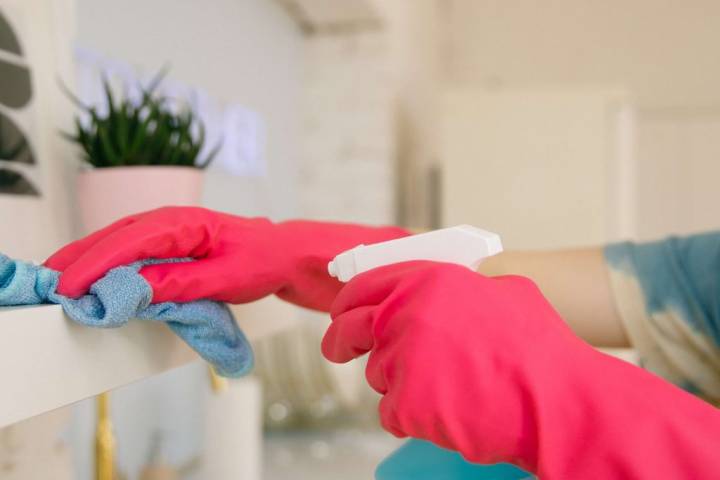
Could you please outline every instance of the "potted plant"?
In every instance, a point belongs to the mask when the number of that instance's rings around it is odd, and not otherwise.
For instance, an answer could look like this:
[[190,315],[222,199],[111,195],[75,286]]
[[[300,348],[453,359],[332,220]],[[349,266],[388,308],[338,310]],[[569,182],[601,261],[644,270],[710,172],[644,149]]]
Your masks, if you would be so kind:
[[160,94],[157,90],[163,76],[162,72],[146,88],[142,88],[138,99],[132,99],[125,95],[116,99],[108,80],[103,78],[104,105],[87,106],[70,93],[71,98],[87,117],[76,116],[74,132],[64,136],[81,147],[83,166],[77,176],[76,185],[77,200],[81,223],[85,232],[94,231],[123,216],[166,205],[198,205],[202,199],[203,171],[219,151],[219,144],[203,159],[199,158],[205,139],[205,129],[202,122],[189,107]]

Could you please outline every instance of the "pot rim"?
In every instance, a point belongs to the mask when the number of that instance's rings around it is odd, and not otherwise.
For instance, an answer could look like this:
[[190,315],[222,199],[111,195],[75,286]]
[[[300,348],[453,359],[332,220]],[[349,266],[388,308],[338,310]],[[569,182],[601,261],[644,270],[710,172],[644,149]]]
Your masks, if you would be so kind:
[[188,166],[166,165],[138,165],[134,166],[125,166],[103,167],[82,167],[77,171],[78,175],[101,174],[106,174],[133,171],[141,172],[142,171],[165,171],[182,172],[202,174],[204,170],[200,168]]

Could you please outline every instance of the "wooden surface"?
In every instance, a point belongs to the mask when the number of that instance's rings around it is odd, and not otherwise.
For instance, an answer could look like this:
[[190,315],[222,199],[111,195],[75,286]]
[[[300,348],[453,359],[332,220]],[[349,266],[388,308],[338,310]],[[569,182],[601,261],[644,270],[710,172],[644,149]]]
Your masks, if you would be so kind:
[[[0,427],[43,413],[185,364],[199,357],[174,335],[165,325],[138,321],[117,329],[99,329],[80,326],[67,319],[58,305],[0,308],[0,417]],[[249,305],[232,307],[239,323],[250,340],[272,332],[291,322],[295,315],[295,308],[275,298],[269,298]]]

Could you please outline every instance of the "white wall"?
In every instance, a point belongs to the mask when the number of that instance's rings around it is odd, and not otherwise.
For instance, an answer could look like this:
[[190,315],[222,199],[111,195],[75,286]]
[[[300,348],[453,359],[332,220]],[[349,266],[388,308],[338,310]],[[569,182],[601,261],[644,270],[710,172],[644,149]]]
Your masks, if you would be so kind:
[[400,174],[398,178],[398,218],[403,224],[418,227],[428,227],[431,221],[428,191],[428,168],[437,161],[438,120],[439,96],[441,92],[444,63],[443,59],[446,55],[446,41],[441,31],[446,22],[444,15],[443,1],[431,0],[371,0],[382,17],[386,31],[387,53],[389,57],[390,75],[396,97],[397,158]]
[[304,90],[303,155],[300,172],[300,206],[302,214],[313,218],[386,224],[394,222],[396,164],[395,155],[394,89],[392,85],[387,51],[388,39],[384,32],[371,32],[336,35],[315,35],[306,39],[306,53],[307,65]]
[[670,0],[609,0],[601,1],[553,0],[541,2],[507,2],[488,0],[440,0],[448,14],[448,49],[444,57],[446,62],[443,74],[448,82],[456,84],[555,85],[623,85],[636,94],[640,107],[720,104],[720,64],[718,57],[720,3],[713,0],[674,1]]
[[684,234],[701,231],[720,229],[720,191],[717,187],[717,180],[720,176],[720,110],[705,109],[700,111],[640,111],[637,160],[639,173],[636,212],[638,237],[643,240],[656,238],[672,234]]

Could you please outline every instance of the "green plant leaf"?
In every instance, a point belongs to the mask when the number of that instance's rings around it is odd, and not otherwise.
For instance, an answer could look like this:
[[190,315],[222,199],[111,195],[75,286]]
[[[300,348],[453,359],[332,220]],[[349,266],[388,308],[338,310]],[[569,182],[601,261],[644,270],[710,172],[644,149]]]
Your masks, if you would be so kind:
[[64,138],[80,146],[87,162],[97,167],[106,167],[126,165],[175,165],[205,168],[216,155],[221,147],[221,141],[201,162],[198,157],[205,141],[205,128],[200,118],[189,108],[174,109],[175,102],[156,92],[167,72],[167,68],[162,68],[146,88],[141,88],[141,100],[133,102],[122,96],[116,98],[108,78],[102,78],[106,114],[100,114],[99,106],[86,106],[65,87],[66,93],[89,118],[84,125],[76,115],[73,133],[63,133]]
[[148,86],[145,90],[146,94],[150,97],[152,97],[152,95],[162,82],[168,73],[170,69],[170,64],[165,64],[155,75],[150,82]]
[[90,107],[82,102],[68,87],[60,77],[57,77],[57,82],[60,89],[66,96],[69,100],[79,108],[84,111],[89,111]]
[[198,168],[205,169],[214,161],[222,147],[222,140],[220,140],[213,148],[208,154],[205,159],[196,163]]
[[121,165],[120,157],[114,149],[110,140],[110,136],[107,129],[99,129],[98,135],[100,140],[100,144],[102,149],[108,165],[113,166],[117,166]]

